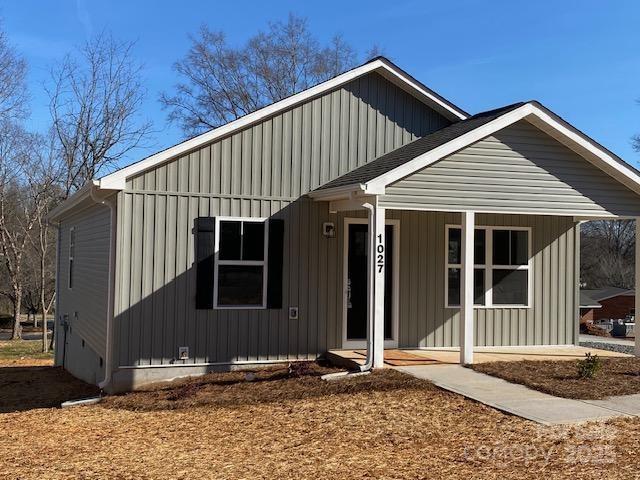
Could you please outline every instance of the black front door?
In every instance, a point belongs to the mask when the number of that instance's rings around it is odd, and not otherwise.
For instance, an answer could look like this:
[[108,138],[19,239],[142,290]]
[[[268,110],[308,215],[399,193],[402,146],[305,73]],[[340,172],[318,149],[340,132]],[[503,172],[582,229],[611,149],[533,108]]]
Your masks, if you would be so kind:
[[[367,328],[367,270],[368,224],[349,224],[348,238],[347,305],[347,340],[366,340]],[[392,296],[393,288],[393,270],[394,232],[393,225],[386,225],[385,230],[385,319],[384,323],[385,329],[385,339],[391,339],[393,334],[393,315],[392,310],[393,300]]]

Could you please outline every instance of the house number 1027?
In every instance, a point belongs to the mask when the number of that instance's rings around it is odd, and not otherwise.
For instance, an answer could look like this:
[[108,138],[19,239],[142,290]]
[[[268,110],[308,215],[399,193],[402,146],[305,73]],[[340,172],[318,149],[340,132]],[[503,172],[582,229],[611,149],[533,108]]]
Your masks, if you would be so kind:
[[377,237],[378,243],[376,248],[377,256],[377,262],[378,273],[382,273],[384,268],[384,253],[385,247],[383,243],[383,237],[380,233]]

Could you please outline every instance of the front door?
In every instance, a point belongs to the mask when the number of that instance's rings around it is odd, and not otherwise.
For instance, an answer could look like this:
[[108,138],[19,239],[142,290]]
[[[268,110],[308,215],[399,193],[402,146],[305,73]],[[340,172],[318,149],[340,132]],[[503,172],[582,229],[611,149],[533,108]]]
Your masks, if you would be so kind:
[[[345,347],[359,348],[364,347],[367,333],[367,279],[368,227],[367,223],[348,223],[347,235],[346,288],[346,324]],[[394,340],[394,260],[394,250],[396,224],[387,224],[385,228],[385,318],[384,325],[385,343],[388,344]]]

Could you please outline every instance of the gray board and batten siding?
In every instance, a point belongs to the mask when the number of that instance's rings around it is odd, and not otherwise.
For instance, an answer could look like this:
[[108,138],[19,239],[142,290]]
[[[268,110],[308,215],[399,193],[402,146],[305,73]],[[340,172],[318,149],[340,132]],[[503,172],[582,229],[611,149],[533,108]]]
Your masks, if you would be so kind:
[[[118,194],[118,218],[115,323],[115,366],[183,363],[175,360],[179,346],[190,346],[190,363],[208,363],[307,358],[312,358],[340,345],[342,301],[342,250],[340,216],[329,214],[326,203],[315,203],[301,196],[320,185],[387,152],[451,123],[447,120],[377,73],[371,73],[328,93],[149,170],[127,181],[127,188]],[[234,216],[273,217],[285,219],[283,308],[278,310],[195,310],[194,219],[205,216]],[[334,240],[321,237],[321,222],[334,221],[340,232]],[[289,321],[287,306],[299,306],[301,318]]]

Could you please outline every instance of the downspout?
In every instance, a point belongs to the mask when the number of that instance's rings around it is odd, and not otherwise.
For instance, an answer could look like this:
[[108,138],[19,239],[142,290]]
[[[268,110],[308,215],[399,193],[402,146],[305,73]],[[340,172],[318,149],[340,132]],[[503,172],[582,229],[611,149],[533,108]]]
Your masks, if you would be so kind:
[[[55,358],[58,358],[57,351],[59,347],[59,330],[62,326],[62,322],[60,316],[60,310],[59,306],[60,302],[60,257],[61,235],[61,229],[60,222],[56,222],[52,225],[56,228],[56,256],[55,295],[55,314],[52,335],[52,340],[54,343],[54,350]],[[62,365],[64,368],[64,361],[62,358]]]
[[110,232],[109,261],[107,314],[106,325],[105,361],[104,377],[102,381],[97,386],[102,390],[111,384],[112,368],[112,347],[115,289],[115,258],[116,245],[117,199],[111,199],[101,198],[96,195],[96,191],[93,187],[90,192],[91,198],[96,202],[108,206],[110,210]]
[[374,299],[375,279],[375,236],[373,235],[376,219],[376,207],[370,203],[363,203],[362,205],[368,212],[368,248],[367,281],[367,327],[366,356],[365,363],[356,367],[355,371],[344,371],[323,375],[321,378],[325,380],[336,380],[342,378],[347,378],[358,375],[367,374],[373,369],[374,357],[375,315],[375,303]]
[[375,304],[374,300],[375,276],[375,238],[373,233],[375,225],[375,206],[369,203],[364,203],[363,207],[368,210],[368,254],[367,273],[368,293],[367,298],[368,302],[367,307],[367,330],[366,353],[366,359],[364,364],[360,366],[360,372],[367,372],[371,370],[373,366],[374,343],[375,327]]

